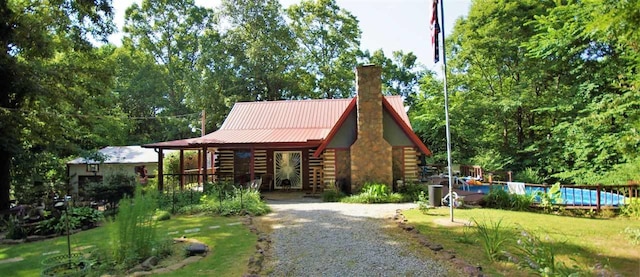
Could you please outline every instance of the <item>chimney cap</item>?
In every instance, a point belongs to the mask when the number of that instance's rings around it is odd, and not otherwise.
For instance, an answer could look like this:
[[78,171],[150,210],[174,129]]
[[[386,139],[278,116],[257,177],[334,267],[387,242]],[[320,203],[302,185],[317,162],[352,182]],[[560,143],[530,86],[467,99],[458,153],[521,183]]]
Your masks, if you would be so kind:
[[367,64],[364,64],[358,67],[374,67],[378,65],[371,63]]

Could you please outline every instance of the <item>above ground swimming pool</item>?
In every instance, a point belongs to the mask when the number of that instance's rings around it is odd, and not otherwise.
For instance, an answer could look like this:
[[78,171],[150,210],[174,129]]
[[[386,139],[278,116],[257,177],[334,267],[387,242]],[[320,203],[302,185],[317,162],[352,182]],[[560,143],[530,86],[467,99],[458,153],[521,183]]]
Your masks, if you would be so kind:
[[[561,197],[563,202],[560,204],[572,206],[597,206],[597,193],[596,189],[571,188],[561,187]],[[625,204],[625,196],[609,192],[600,192],[600,206],[617,206]],[[491,188],[500,188],[504,190],[508,190],[506,185],[471,185],[463,187],[463,190],[485,194],[488,194]],[[538,187],[525,186],[525,194],[530,195],[536,194],[539,191],[544,193],[544,188]],[[540,201],[537,196],[534,201]]]

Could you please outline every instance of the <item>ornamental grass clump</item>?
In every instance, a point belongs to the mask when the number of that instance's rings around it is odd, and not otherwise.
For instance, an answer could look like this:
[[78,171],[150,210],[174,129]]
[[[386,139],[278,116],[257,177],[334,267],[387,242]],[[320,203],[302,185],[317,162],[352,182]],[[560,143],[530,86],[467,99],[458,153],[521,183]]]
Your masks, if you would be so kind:
[[476,232],[479,237],[488,259],[491,261],[495,261],[499,259],[501,251],[503,246],[507,240],[507,237],[503,233],[503,231],[501,227],[502,219],[501,219],[496,222],[490,220],[487,222],[480,222],[474,219],[473,220],[474,224],[476,227]]
[[110,226],[111,238],[113,243],[111,251],[113,259],[117,267],[125,269],[130,267],[151,256],[155,245],[159,244],[159,240],[157,234],[157,220],[154,218],[157,206],[156,198],[149,194],[143,194],[140,189],[137,189],[133,198],[125,197],[119,203],[117,216]]

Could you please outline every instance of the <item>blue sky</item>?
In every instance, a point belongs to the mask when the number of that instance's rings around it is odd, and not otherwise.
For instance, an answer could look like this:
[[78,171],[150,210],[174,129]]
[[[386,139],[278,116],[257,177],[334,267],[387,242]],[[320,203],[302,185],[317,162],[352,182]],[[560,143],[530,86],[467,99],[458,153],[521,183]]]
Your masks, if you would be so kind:
[[[335,0],[339,6],[349,11],[358,18],[360,27],[362,31],[361,48],[370,50],[371,52],[382,48],[388,58],[393,51],[400,50],[407,52],[413,52],[418,58],[419,62],[431,70],[440,70],[432,63],[430,28],[429,23],[432,0]],[[451,32],[456,19],[467,14],[472,0],[443,0],[445,7],[445,18],[444,27],[447,34]],[[140,3],[140,0],[119,0],[114,3],[116,25],[121,28],[124,21],[124,10],[134,2]],[[216,0],[196,0],[197,4],[209,7],[216,7],[220,2]],[[115,44],[120,45],[121,34],[116,34],[111,37],[110,41]],[[279,0],[285,8],[300,0]]]

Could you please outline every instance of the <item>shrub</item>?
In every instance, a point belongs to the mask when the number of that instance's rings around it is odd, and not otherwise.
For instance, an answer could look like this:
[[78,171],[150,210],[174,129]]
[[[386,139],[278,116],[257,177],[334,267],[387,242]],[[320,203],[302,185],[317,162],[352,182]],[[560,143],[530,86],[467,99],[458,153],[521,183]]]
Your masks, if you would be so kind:
[[559,183],[555,183],[547,192],[538,191],[536,195],[540,198],[540,205],[544,210],[545,212],[550,213],[556,206],[556,204],[562,203],[561,192],[561,188]]
[[85,226],[89,228],[97,226],[103,219],[104,221],[104,216],[102,212],[92,208],[88,207],[75,207],[69,209],[70,217],[76,218],[79,223],[79,227]]
[[522,182],[534,184],[540,184],[544,182],[544,178],[540,177],[538,171],[530,167],[527,167],[524,171],[518,172],[514,175],[514,180],[519,180],[517,181]]
[[201,204],[185,206],[178,210],[178,213],[185,214],[210,213],[227,216],[232,215],[242,215],[246,214],[257,215],[262,215],[270,212],[268,205],[261,200],[260,193],[254,190],[238,189],[226,195],[224,199],[214,196],[204,195],[201,200]]
[[182,191],[176,190],[174,191],[170,191],[159,193],[157,197],[158,208],[162,210],[171,211],[171,213],[176,213],[184,207],[192,205],[196,205],[201,203],[201,197],[205,194],[202,192],[190,190],[184,190]]
[[509,200],[511,204],[511,205],[510,209],[516,211],[526,211],[530,210],[532,204],[533,204],[535,197],[534,195],[527,195],[529,194],[522,195],[514,194],[510,194],[509,196]]
[[536,195],[532,195],[526,194],[524,195],[512,194],[506,191],[500,187],[492,187],[489,193],[483,197],[483,206],[492,208],[508,210],[521,211],[528,211],[533,203]]
[[416,202],[418,205],[418,209],[424,214],[426,214],[429,210],[431,208],[429,204],[429,199],[428,194],[424,192],[420,192],[420,196],[419,194],[418,199]]
[[171,214],[167,211],[161,210],[157,210],[154,216],[155,220],[159,221],[163,221],[168,220],[171,218]]
[[97,201],[105,201],[111,204],[112,206],[126,196],[132,196],[135,190],[136,179],[134,175],[122,173],[114,173],[116,174],[107,175],[102,182],[90,183],[87,187],[87,193],[89,197]]
[[398,193],[391,193],[389,188],[386,184],[366,183],[359,194],[348,197],[342,199],[341,202],[352,203],[393,203],[402,202],[404,199],[402,195]]
[[321,196],[323,201],[326,202],[340,202],[342,198],[346,197],[345,196],[345,194],[339,191],[335,190],[325,190],[322,194]]
[[427,194],[428,196],[428,187],[424,185],[420,184],[414,184],[410,183],[404,185],[399,188],[399,193],[400,193],[404,196],[406,201],[413,202],[418,201],[421,194]]
[[228,216],[229,215],[241,215],[245,213],[253,215],[262,215],[270,212],[269,207],[261,200],[259,192],[255,191],[247,190],[237,190],[235,195],[229,198],[222,201],[222,207],[219,212],[220,215]]
[[21,239],[26,237],[27,236],[27,232],[24,227],[23,229],[22,223],[19,219],[18,217],[13,216],[9,216],[9,217],[4,223],[7,232],[5,236],[6,239]]
[[621,207],[620,214],[632,218],[640,219],[640,198],[629,198],[626,204]]
[[636,245],[640,244],[640,228],[638,228],[626,227],[623,233],[624,233],[629,241],[630,244],[635,246]]
[[509,209],[511,206],[511,201],[509,193],[500,187],[494,187],[492,186],[488,194],[483,197],[483,202],[486,207],[501,209]]

